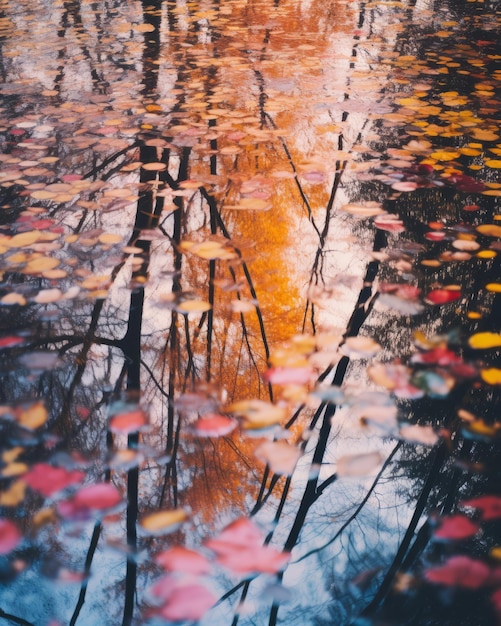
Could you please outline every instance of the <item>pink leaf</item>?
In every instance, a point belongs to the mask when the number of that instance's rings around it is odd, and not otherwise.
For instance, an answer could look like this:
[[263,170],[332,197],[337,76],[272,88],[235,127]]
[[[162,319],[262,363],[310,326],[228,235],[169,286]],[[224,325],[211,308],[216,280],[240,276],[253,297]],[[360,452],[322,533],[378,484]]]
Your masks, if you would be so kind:
[[18,528],[12,521],[5,519],[0,519],[0,555],[4,555],[10,553],[20,543],[22,536]]
[[195,551],[180,546],[176,546],[160,553],[154,559],[160,566],[169,571],[183,572],[189,574],[202,575],[210,572],[211,566],[208,560],[202,555]]
[[208,413],[204,415],[195,423],[194,428],[196,434],[202,437],[218,437],[226,435],[233,431],[236,427],[236,421],[228,417],[214,413]]
[[456,556],[451,558],[443,565],[436,568],[425,571],[425,577],[431,582],[449,586],[454,586],[471,589],[477,589],[483,586],[488,580],[490,575],[490,568],[481,561],[465,556]]
[[290,554],[279,551],[272,547],[262,545],[264,538],[258,528],[247,518],[241,518],[232,523],[223,530],[218,537],[207,541],[206,546],[217,554],[217,561],[221,564],[234,572],[242,574],[259,573],[266,573],[273,574],[283,569],[290,558]]
[[50,496],[59,491],[73,484],[79,483],[84,480],[85,473],[77,470],[69,471],[64,468],[54,467],[48,464],[39,463],[34,465],[28,473],[24,475],[23,480],[35,491],[37,491],[46,497]]
[[110,420],[109,426],[111,431],[114,432],[124,434],[128,434],[139,431],[147,422],[146,414],[142,410],[139,409],[116,414]]
[[73,498],[74,503],[78,506],[94,510],[103,510],[117,506],[121,502],[122,498],[118,490],[111,483],[98,483],[92,485],[86,486],[80,489]]
[[441,521],[440,528],[434,533],[434,537],[438,539],[449,540],[461,540],[471,537],[477,533],[480,527],[464,515],[454,515],[445,518]]
[[271,384],[284,385],[301,385],[309,383],[312,379],[313,371],[308,367],[274,367],[269,369],[268,369],[264,376],[265,380]]
[[153,587],[152,594],[166,601],[159,611],[159,615],[165,619],[173,622],[184,621],[199,621],[203,616],[215,603],[216,599],[212,592],[201,582],[194,582],[190,579],[175,579],[170,576],[162,577]]
[[482,515],[483,520],[487,521],[501,518],[501,496],[487,495],[464,501],[460,504],[464,506],[476,508],[480,510]]

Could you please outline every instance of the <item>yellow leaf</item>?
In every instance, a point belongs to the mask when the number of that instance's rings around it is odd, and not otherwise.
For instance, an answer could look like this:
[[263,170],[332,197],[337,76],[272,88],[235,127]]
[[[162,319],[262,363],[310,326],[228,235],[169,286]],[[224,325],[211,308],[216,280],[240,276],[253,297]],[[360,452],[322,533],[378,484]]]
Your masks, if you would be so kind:
[[492,292],[497,293],[501,293],[501,283],[488,283],[486,286],[486,290]]
[[28,466],[24,463],[18,462],[14,462],[9,464],[1,470],[1,475],[4,477],[10,477],[17,476],[21,474],[25,474],[28,470]]
[[10,248],[18,248],[32,245],[40,239],[41,233],[37,230],[32,230],[34,231],[25,232],[17,234],[4,243]]
[[0,506],[10,507],[12,506],[16,506],[23,501],[25,496],[26,484],[21,480],[16,480],[8,489],[0,493]]
[[494,237],[501,237],[501,226],[493,224],[484,224],[476,227],[476,230],[480,233],[487,236]]
[[469,339],[468,342],[470,346],[475,349],[485,349],[497,347],[501,347],[501,334],[497,333],[489,332],[483,332],[472,335]]
[[31,430],[41,427],[47,421],[48,415],[47,409],[45,407],[42,402],[36,402],[28,407],[20,411],[20,412],[17,416],[17,420],[20,425]]
[[24,448],[20,446],[15,447],[5,451],[2,455],[2,461],[6,464],[10,463],[17,459],[20,453],[24,451]]
[[480,374],[483,380],[488,384],[492,385],[496,385],[501,384],[501,369],[497,368],[488,368],[490,369],[481,370]]
[[15,293],[11,292],[1,298],[0,303],[7,305],[17,305],[24,306],[27,302],[25,298],[20,294]]
[[208,302],[200,300],[186,300],[178,304],[176,308],[178,312],[184,313],[195,312],[200,313],[209,311],[212,307]]
[[179,508],[172,510],[160,511],[146,516],[140,523],[141,527],[150,533],[157,534],[172,532],[177,529],[180,525],[188,519],[188,513],[183,509]]

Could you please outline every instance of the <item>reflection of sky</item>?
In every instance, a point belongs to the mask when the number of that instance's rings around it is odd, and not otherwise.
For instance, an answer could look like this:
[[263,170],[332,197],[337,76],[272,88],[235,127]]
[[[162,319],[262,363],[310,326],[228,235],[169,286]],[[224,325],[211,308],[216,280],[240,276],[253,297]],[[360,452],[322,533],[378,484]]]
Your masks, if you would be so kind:
[[[20,32],[3,46],[8,80],[31,107],[40,121],[55,122],[62,172],[86,171],[118,147],[104,142],[91,149],[74,149],[73,138],[89,134],[93,140],[117,116],[117,138],[130,143],[140,128],[170,138],[168,113],[176,97],[186,113],[174,118],[187,129],[177,131],[173,146],[192,146],[189,177],[207,173],[211,144],[203,137],[207,120],[189,110],[204,111],[207,87],[212,87],[211,104],[228,112],[214,116],[218,143],[229,145],[228,132],[258,130],[259,123],[239,122],[238,112],[259,120],[258,91],[253,70],[261,72],[267,99],[264,108],[277,126],[252,154],[256,133],[247,135],[241,156],[220,158],[218,168],[236,184],[256,173],[268,175],[275,170],[291,170],[281,138],[298,168],[298,178],[309,201],[316,226],[322,231],[336,161],[349,156],[324,246],[323,270],[310,285],[311,268],[319,243],[293,180],[276,183],[274,206],[267,213],[223,214],[227,224],[238,237],[253,244],[249,265],[270,338],[275,343],[299,331],[307,294],[315,302],[317,331],[342,333],[352,309],[369,256],[365,240],[352,237],[352,222],[336,212],[349,199],[357,181],[351,170],[358,146],[373,130],[367,114],[388,110],[378,103],[386,72],[373,70],[379,56],[394,46],[397,29],[388,27],[393,11],[379,8],[371,27],[376,36],[366,43],[369,25],[364,25],[356,59],[352,56],[359,3],[354,3],[345,21],[331,33],[332,19],[323,18],[324,5],[316,2],[284,5],[283,15],[264,4],[257,12],[242,12],[216,27],[224,43],[210,35],[205,17],[195,40],[184,41],[191,19],[187,6],[181,3],[176,10],[176,34],[162,33],[163,50],[158,61],[158,91],[162,112],[147,111],[155,93],[143,103],[140,98],[144,35],[133,26],[141,24],[140,3],[126,2],[113,9],[113,19],[98,24],[96,14],[82,6],[85,33],[76,33],[70,22],[63,38],[57,33],[63,10],[38,4],[24,7],[11,18]],[[323,580],[328,566],[334,577],[342,577],[350,559],[360,567],[366,550],[383,551],[391,527],[403,523],[393,518],[393,509],[371,502],[358,524],[365,529],[353,533],[354,553],[342,542],[289,568],[284,581],[293,589],[294,601],[283,611],[290,623],[305,625],[304,616],[292,617],[298,606],[319,605],[331,599],[331,580]],[[160,364],[159,387],[167,385],[168,364],[161,360],[171,320],[170,308],[159,303],[159,296],[172,290],[173,248],[164,236],[152,242],[143,324],[145,361],[152,370]],[[310,513],[298,555],[326,542],[363,495],[369,481],[349,478],[336,482]],[[241,317],[228,311],[230,296],[218,295],[214,353],[222,359],[215,367],[230,392],[252,369],[251,357],[242,358]],[[345,411],[338,411],[322,475],[328,476],[340,455],[371,450],[374,442]],[[122,336],[128,316],[130,267],[123,268],[109,294],[99,332],[115,339]],[[135,204],[127,204],[119,211],[97,211],[85,221],[85,228],[123,234],[126,241],[133,227]],[[285,538],[310,468],[308,453],[299,463],[290,500],[274,538],[277,546]],[[106,380],[99,380],[107,350],[101,346],[92,351],[92,378],[87,371],[83,383],[97,395],[118,377],[122,362],[113,362]],[[208,236],[207,207],[194,191],[184,226],[184,235],[198,241]],[[183,290],[206,294],[208,281],[206,264],[183,256]],[[111,568],[107,552],[98,553],[90,593],[123,578],[118,559]],[[185,468],[181,463],[181,496],[190,489],[187,477],[199,470],[197,488],[204,482],[202,468],[187,465],[200,457],[183,439]],[[109,274],[116,261],[106,254],[84,252],[79,262],[94,274]],[[264,368],[263,350],[254,312],[244,313],[249,330],[251,356]],[[151,383],[145,393],[155,420],[165,418],[166,400]],[[43,607],[44,614],[64,613],[77,594],[58,587],[54,594],[56,607]],[[56,210],[68,230],[75,228],[84,213],[73,205]],[[106,185],[136,191],[137,175],[113,175]],[[195,360],[202,374],[207,361],[203,333],[194,340]],[[92,597],[80,622],[91,625],[104,608]],[[106,87],[104,93],[94,93],[88,59],[96,65]],[[52,89],[61,71],[60,97],[40,102],[39,90]],[[210,529],[208,519],[201,519],[192,532],[200,542]],[[257,608],[262,595],[258,583],[245,610]],[[222,82],[211,85],[206,80],[208,67],[216,67]],[[156,468],[141,485],[144,490],[162,477]],[[232,520],[235,511],[231,507],[219,513],[218,524]],[[32,580],[12,586],[12,598],[33,585]],[[242,384],[248,395],[257,394],[256,372],[251,382]],[[262,42],[268,26],[267,10],[273,19],[269,46]],[[62,128],[58,123],[58,114],[74,116],[75,121]],[[202,622],[206,626],[220,625],[217,611]],[[29,41],[39,44],[37,57],[22,41],[29,34]],[[257,483],[255,468],[249,471],[244,487]],[[272,505],[257,518],[268,523],[274,511]],[[376,495],[383,503],[390,496],[386,486]],[[190,330],[194,335],[200,315],[191,316]],[[84,553],[82,537],[76,539],[75,552]],[[235,502],[246,498],[233,484]],[[198,492],[193,488],[191,507],[196,511]],[[231,471],[221,464],[210,476]],[[230,269],[221,261],[221,272],[228,279]],[[171,233],[173,215],[162,224]],[[243,444],[245,461],[250,457],[250,445]],[[378,442],[378,448],[385,453],[392,445]],[[179,84],[178,69],[189,74]],[[349,382],[359,385],[358,369]],[[120,328],[107,328],[107,317]],[[247,470],[241,466],[234,482]],[[224,179],[217,191],[224,196]],[[257,60],[262,46],[267,53]],[[339,146],[339,129],[344,139]]]

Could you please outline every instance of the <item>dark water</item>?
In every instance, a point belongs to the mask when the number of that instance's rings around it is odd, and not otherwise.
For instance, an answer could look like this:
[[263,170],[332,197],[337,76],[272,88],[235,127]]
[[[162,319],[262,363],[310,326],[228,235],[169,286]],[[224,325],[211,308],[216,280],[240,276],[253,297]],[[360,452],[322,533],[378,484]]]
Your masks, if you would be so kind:
[[2,466],[0,504],[0,615],[6,623],[46,625],[187,624],[217,625],[432,624],[491,625],[500,620],[499,455],[501,180],[499,8],[495,2],[161,2],[0,2],[1,103],[0,128],[0,417]]

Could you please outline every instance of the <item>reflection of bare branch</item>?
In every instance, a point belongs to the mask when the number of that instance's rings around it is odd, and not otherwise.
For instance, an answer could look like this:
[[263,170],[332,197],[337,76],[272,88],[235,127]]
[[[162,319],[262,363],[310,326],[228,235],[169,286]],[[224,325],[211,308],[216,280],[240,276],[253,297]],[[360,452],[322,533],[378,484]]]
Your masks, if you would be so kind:
[[69,626],[75,626],[82,607],[83,607],[85,600],[88,583],[88,577],[89,577],[93,559],[98,543],[102,528],[101,522],[97,522],[94,527],[94,528],[87,554],[84,567],[84,579],[80,590],[79,597],[72,616],[69,623]]

